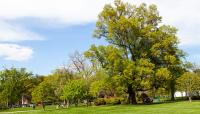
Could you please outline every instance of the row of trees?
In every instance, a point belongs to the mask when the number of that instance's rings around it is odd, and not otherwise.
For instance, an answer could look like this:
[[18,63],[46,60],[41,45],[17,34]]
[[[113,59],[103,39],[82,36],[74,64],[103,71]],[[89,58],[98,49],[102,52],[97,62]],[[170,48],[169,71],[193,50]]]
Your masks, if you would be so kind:
[[108,45],[100,46],[92,45],[90,49],[82,54],[76,53],[70,57],[71,62],[68,66],[66,65],[61,68],[54,71],[51,75],[45,76],[35,76],[24,69],[20,69],[12,68],[1,71],[0,76],[0,103],[7,104],[8,105],[18,103],[23,95],[27,95],[32,97],[32,102],[38,103],[39,102],[65,102],[64,104],[74,104],[78,105],[79,102],[85,101],[87,105],[95,99],[109,97],[122,97],[126,99],[128,104],[136,104],[139,93],[145,93],[152,97],[156,97],[163,90],[165,94],[170,94],[172,100],[174,100],[174,94],[177,90],[187,92],[190,99],[192,95],[196,94],[199,95],[200,86],[199,81],[200,81],[199,76],[200,77],[198,68],[191,70],[191,65],[184,60],[185,54],[178,46],[179,41],[176,35],[177,29],[171,26],[162,24],[162,19],[155,5],[150,5],[142,4],[138,6],[126,3],[119,0],[115,0],[114,5],[107,4],[99,15],[94,34],[94,38],[101,38],[108,42]]
[[[29,96],[32,98],[31,101],[33,103],[40,103],[44,102],[57,103],[62,103],[67,106],[71,104],[75,104],[76,106],[81,102],[85,101],[86,105],[91,105],[91,102],[95,102],[99,98],[119,98],[128,99],[126,103],[130,103],[129,98],[129,92],[126,84],[131,82],[129,73],[131,68],[136,68],[132,66],[127,70],[124,72],[128,72],[124,77],[120,75],[111,75],[114,71],[100,67],[102,64],[96,63],[89,67],[85,66],[89,66],[86,61],[86,59],[78,59],[74,60],[76,64],[73,63],[73,66],[78,66],[78,68],[72,67],[70,69],[65,67],[55,70],[51,75],[45,76],[36,76],[22,68],[21,69],[13,68],[9,69],[5,69],[0,72],[0,102],[1,106],[5,106],[9,107],[16,104],[20,105],[23,98],[23,96]],[[151,84],[154,82],[154,79],[137,80],[137,82],[132,83],[132,87],[140,87],[135,93],[138,99],[139,99],[141,93],[145,93],[152,97],[167,95],[171,92],[169,88],[170,82],[170,78],[168,69],[162,69],[155,74],[157,78],[156,79],[160,86],[154,89]],[[199,96],[200,84],[200,74],[198,68],[197,70],[191,71],[186,72],[175,80],[175,91],[186,92],[189,99],[191,101],[192,96]],[[77,53],[79,57],[84,57]],[[84,67],[85,70],[78,69]],[[85,60],[80,62],[79,60]],[[122,65],[117,67],[122,67],[123,63]],[[113,65],[112,68],[116,68]]]

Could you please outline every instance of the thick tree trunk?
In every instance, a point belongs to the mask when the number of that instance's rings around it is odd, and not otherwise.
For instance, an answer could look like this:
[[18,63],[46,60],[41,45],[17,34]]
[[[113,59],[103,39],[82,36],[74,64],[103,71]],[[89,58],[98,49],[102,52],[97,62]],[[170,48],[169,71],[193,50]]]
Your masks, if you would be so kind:
[[174,101],[175,99],[174,95],[175,93],[174,89],[172,89],[171,92],[171,100]]
[[131,104],[137,104],[136,97],[136,92],[133,90],[132,85],[129,85],[128,88],[128,103]]
[[170,88],[171,100],[174,101],[175,99],[174,95],[175,93],[175,82],[172,80],[170,84]]
[[[133,88],[131,84],[129,84],[128,87],[128,103],[131,104],[137,104],[136,97],[136,92]],[[136,59],[134,55],[133,51],[130,47],[130,45],[128,50],[130,51],[131,55],[132,62],[133,61],[137,60]],[[128,54],[127,57],[128,59]]]

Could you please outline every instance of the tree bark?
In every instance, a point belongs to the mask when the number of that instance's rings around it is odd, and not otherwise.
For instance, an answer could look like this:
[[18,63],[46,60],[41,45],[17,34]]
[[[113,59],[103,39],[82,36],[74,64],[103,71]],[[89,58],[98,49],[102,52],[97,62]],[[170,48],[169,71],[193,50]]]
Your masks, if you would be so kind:
[[172,80],[170,84],[170,88],[171,100],[174,101],[175,99],[174,95],[175,93],[175,82]]
[[190,95],[189,98],[189,102],[192,102],[192,99]]
[[174,94],[175,94],[174,90],[171,90],[171,100],[174,101],[175,99]]
[[134,89],[133,91],[132,85],[129,85],[128,88],[128,104],[137,104],[136,97],[136,93]]

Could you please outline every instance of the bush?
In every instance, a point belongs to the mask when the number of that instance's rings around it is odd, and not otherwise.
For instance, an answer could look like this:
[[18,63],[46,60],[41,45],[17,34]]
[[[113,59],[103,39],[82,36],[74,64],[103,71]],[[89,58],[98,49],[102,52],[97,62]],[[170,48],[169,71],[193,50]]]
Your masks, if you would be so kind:
[[97,106],[102,105],[106,105],[106,102],[104,98],[96,98],[98,99],[94,100],[94,104]]
[[96,98],[98,99],[94,100],[94,104],[97,106],[102,105],[107,105],[105,104],[110,105],[116,105],[121,104],[126,101],[124,100],[126,99],[118,97],[114,97],[112,98]]
[[0,110],[4,110],[9,108],[3,104],[0,104]]
[[106,103],[106,104],[117,105],[122,103],[123,101],[124,103],[124,98],[116,97],[112,98],[109,98],[105,99]]
[[200,100],[200,96],[192,96],[192,100]]
[[142,93],[141,96],[142,101],[144,104],[149,103],[153,103],[153,99],[148,97],[149,96],[145,93]]

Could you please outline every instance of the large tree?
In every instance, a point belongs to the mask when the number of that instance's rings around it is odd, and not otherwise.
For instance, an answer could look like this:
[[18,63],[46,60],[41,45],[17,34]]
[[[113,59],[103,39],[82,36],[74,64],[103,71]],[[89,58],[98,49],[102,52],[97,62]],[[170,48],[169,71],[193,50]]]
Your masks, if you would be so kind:
[[[132,80],[132,82],[137,82],[136,77],[146,77],[142,74],[136,73],[133,69],[138,67],[140,62],[146,64],[150,65],[154,64],[154,68],[152,67],[154,71],[161,68],[166,68],[171,73],[172,77],[170,81],[169,87],[171,91],[172,95],[172,99],[174,99],[173,95],[175,91],[175,81],[180,74],[181,69],[181,58],[183,57],[183,53],[178,47],[178,40],[176,34],[177,30],[173,27],[165,25],[161,25],[161,17],[155,5],[150,5],[148,6],[144,3],[138,6],[125,3],[119,0],[115,0],[114,5],[109,4],[105,5],[102,12],[99,14],[94,35],[97,38],[103,38],[109,43],[118,49],[122,51],[123,55],[123,59],[125,59],[131,63],[132,63],[132,67],[130,65],[129,72],[131,68],[132,68],[133,73],[128,73],[128,75],[132,74],[132,78],[126,82],[129,96],[129,102],[134,104],[136,101],[136,96],[137,86],[136,88],[137,83],[127,83]],[[151,72],[151,75],[155,74],[157,72]],[[158,86],[157,84],[151,84],[154,86]],[[145,76],[147,77],[151,76],[149,74]],[[149,66],[145,65],[143,66]]]

